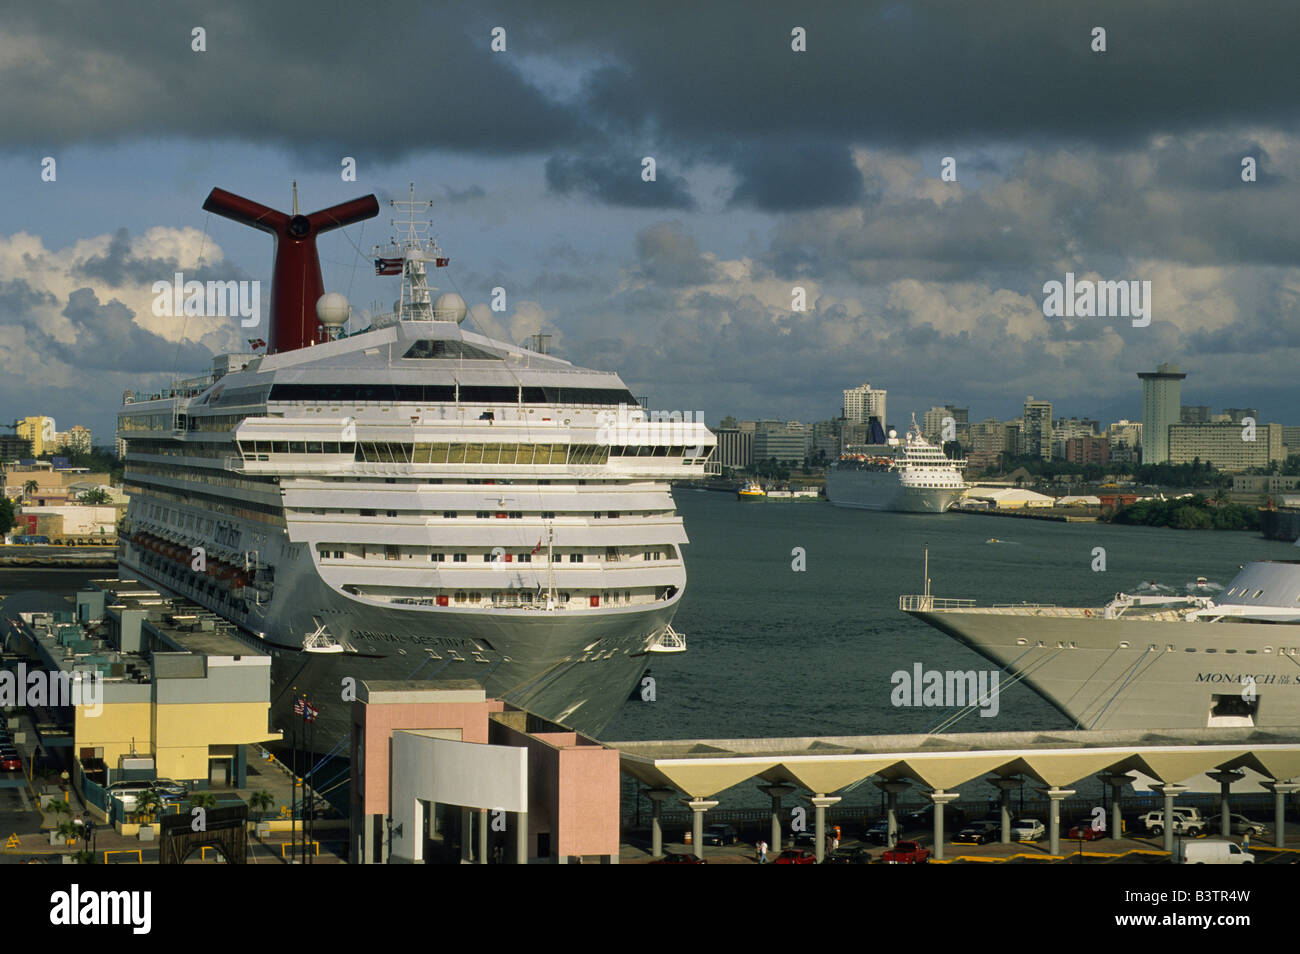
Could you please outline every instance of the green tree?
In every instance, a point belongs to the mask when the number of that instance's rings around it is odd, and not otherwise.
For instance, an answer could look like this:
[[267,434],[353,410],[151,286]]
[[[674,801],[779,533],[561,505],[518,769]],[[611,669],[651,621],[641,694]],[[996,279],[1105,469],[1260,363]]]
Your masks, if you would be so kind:
[[274,798],[268,791],[262,790],[251,793],[247,800],[250,808],[264,818],[266,813],[274,804]]
[[0,494],[0,536],[9,532],[16,522],[13,501],[6,497]]
[[189,802],[192,807],[208,809],[217,807],[217,800],[216,796],[209,792],[194,792],[189,797]]
[[39,489],[39,483],[33,479],[28,479],[23,485],[23,493],[25,497],[34,495]]
[[86,491],[79,495],[77,499],[80,503],[90,505],[102,505],[110,503],[111,497],[109,493],[102,488],[94,488],[94,489]]

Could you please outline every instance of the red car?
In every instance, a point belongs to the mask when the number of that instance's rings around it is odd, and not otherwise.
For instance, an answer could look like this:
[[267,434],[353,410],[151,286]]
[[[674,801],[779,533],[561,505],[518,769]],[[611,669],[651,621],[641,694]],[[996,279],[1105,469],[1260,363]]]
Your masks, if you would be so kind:
[[1091,818],[1078,820],[1066,835],[1069,840],[1079,840],[1090,841],[1105,838],[1106,834],[1105,830],[1093,828],[1093,820]]
[[815,853],[805,849],[792,848],[784,850],[774,861],[775,864],[817,864],[817,859]]
[[7,771],[20,771],[22,767],[21,757],[14,753],[0,754],[0,770]]
[[929,849],[921,847],[916,841],[898,841],[893,849],[883,853],[882,860],[888,864],[905,864],[928,863],[931,853]]

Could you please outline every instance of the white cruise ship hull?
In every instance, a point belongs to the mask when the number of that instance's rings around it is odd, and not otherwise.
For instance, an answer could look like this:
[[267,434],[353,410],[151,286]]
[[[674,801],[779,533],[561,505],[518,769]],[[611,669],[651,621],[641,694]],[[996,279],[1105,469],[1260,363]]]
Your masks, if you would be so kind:
[[884,511],[923,513],[942,513],[950,508],[962,491],[953,488],[909,487],[902,483],[898,474],[890,471],[848,470],[833,467],[827,472],[826,485],[827,497],[832,504],[839,507]]
[[[327,751],[350,733],[350,705],[344,690],[366,680],[472,679],[484,686],[487,694],[587,734],[598,734],[611,720],[640,681],[648,665],[647,647],[662,633],[676,611],[681,597],[648,608],[614,607],[601,611],[495,610],[379,605],[340,592],[323,581],[310,561],[285,561],[276,566],[276,592],[292,596],[246,610],[213,598],[184,568],[155,559],[128,543],[119,561],[119,574],[208,607],[241,627],[240,637],[273,657],[272,727],[290,732],[302,719],[291,716],[294,696],[304,693],[321,712],[313,727],[312,749]],[[317,629],[318,621],[326,623],[331,634],[356,652],[314,653],[301,649],[302,635]]]
[[[1300,644],[1300,627],[1244,623],[1102,618],[1103,609],[998,607],[908,611],[1008,671],[1002,678],[1003,692],[1015,677],[1048,701],[1081,729],[1192,729],[1252,727],[1293,733],[1300,728],[1300,659],[1295,654]],[[1243,676],[1254,676],[1253,692],[1258,704],[1251,715],[1232,715],[1232,703],[1243,697]]]

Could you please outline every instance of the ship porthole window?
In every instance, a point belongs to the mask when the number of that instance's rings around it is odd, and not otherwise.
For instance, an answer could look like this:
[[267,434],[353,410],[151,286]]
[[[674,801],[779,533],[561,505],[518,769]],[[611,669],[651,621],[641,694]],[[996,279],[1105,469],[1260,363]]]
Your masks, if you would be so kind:
[[1118,646],[1122,649],[1126,649],[1130,647],[1130,643],[1127,641],[1121,641]]
[[1027,645],[1027,640],[1023,638],[1018,638],[1016,641],[1016,645]]

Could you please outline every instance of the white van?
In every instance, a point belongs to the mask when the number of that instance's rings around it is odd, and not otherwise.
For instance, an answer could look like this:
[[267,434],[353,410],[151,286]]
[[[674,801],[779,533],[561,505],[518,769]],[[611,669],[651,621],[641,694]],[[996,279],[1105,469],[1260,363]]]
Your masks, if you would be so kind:
[[1180,864],[1253,864],[1256,858],[1252,853],[1245,851],[1237,844],[1225,841],[1200,840],[1179,842],[1175,847],[1173,862]]

